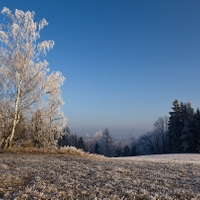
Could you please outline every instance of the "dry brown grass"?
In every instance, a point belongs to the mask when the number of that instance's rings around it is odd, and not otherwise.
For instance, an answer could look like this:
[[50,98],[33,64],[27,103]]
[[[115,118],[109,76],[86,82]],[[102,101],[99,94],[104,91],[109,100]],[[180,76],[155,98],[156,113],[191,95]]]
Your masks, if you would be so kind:
[[97,199],[101,200],[112,199],[183,199],[200,199],[200,165],[193,163],[183,163],[164,161],[150,161],[142,158],[122,159],[115,159],[91,155],[72,148],[72,149],[67,148],[58,151],[40,150],[29,151],[23,152],[20,150],[13,149],[8,152],[0,154],[0,199],[13,199],[17,200],[26,199],[44,199]]
[[[41,154],[61,154],[77,156],[97,157],[101,157],[103,158],[105,156],[99,155],[91,154],[87,152],[85,152],[81,149],[78,149],[72,146],[63,147],[59,148],[40,148],[32,147],[28,146],[30,147],[12,147],[6,150],[5,152],[9,153],[25,153],[34,154],[32,153]],[[5,153],[4,152],[0,152],[3,153]]]

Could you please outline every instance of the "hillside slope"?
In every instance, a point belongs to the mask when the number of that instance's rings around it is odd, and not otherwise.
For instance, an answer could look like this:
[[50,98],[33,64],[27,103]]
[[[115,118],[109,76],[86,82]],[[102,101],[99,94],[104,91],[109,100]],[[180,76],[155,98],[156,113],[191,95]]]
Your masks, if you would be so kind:
[[200,199],[200,154],[194,154],[168,155],[158,156],[147,156],[120,158],[108,158],[85,155],[74,156],[61,154],[17,153],[0,153],[0,199],[77,199],[164,199]]

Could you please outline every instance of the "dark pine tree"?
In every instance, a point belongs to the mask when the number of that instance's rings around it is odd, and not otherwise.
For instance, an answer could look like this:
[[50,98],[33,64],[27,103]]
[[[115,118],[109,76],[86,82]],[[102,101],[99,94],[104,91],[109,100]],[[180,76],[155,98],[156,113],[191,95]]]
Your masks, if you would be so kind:
[[[169,120],[169,130],[168,135],[169,133],[170,152],[177,153],[181,152],[181,142],[180,140],[181,132],[183,128],[183,124],[181,118],[181,111],[183,109],[183,105],[182,103],[180,107],[178,100],[175,100],[173,103],[172,112],[169,112],[170,115]],[[182,109],[181,108],[182,106]]]
[[99,154],[100,152],[100,146],[97,140],[94,147],[94,152],[95,154]]
[[129,156],[130,154],[130,149],[128,145],[126,145],[123,150],[123,156]]
[[85,144],[82,136],[78,139],[77,144],[77,148],[81,149],[85,151]]

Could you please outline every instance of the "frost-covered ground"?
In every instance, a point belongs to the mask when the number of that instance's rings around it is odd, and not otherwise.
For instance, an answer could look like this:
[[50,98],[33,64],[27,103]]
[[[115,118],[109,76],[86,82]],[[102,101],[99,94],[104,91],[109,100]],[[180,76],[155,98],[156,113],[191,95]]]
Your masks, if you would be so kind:
[[159,162],[163,162],[176,163],[174,162],[183,163],[189,163],[200,164],[200,154],[162,154],[164,155],[160,154],[162,155],[141,156],[131,157],[113,158],[115,159],[126,160],[130,160],[146,161]]
[[200,154],[161,155],[157,156],[145,156],[121,158],[108,158],[85,155],[73,156],[71,155],[59,154],[1,153],[0,156],[0,199],[60,199],[100,199],[173,199],[200,199]]

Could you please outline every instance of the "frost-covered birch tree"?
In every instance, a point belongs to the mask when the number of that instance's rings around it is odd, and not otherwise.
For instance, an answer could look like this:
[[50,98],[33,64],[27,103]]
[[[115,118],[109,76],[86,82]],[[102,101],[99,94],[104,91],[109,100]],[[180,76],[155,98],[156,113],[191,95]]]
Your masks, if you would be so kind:
[[[8,8],[4,7],[1,13],[6,16],[4,18],[5,23],[0,25],[0,74],[1,86],[2,88],[0,93],[3,101],[9,105],[13,117],[11,125],[12,127],[10,132],[3,138],[3,142],[1,146],[4,150],[10,146],[15,134],[16,127],[20,119],[21,113],[28,118],[27,114],[36,111],[36,105],[38,101],[42,101],[44,96],[55,92],[56,88],[60,93],[60,86],[59,84],[63,82],[64,78],[60,73],[56,73],[48,75],[49,68],[48,67],[48,63],[44,58],[42,61],[42,55],[46,55],[49,50],[53,48],[54,44],[54,40],[46,40],[38,43],[40,36],[40,32],[44,27],[48,25],[47,21],[43,19],[38,23],[34,22],[34,17],[35,13],[29,11],[25,12],[16,9],[13,14]],[[57,86],[49,90],[49,84],[57,82]],[[53,98],[57,98],[55,94]],[[60,101],[60,96],[59,97],[58,101]],[[57,102],[55,99],[52,101]],[[57,110],[59,105],[57,104]]]
[[61,107],[64,103],[61,97],[61,92],[60,87],[63,83],[65,79],[60,72],[56,72],[51,74],[47,77],[47,85],[45,89],[45,93],[48,99],[44,99],[44,106],[45,104],[44,113],[44,117],[46,120],[45,122],[47,131],[45,136],[43,135],[44,140],[43,147],[55,145],[57,144],[55,143],[59,137],[63,134],[63,127],[64,127],[66,123],[66,119],[63,112],[61,111]]
[[168,116],[164,116],[166,117],[159,117],[154,124],[154,129],[153,133],[155,137],[154,138],[154,142],[155,144],[158,148],[159,153],[165,153],[166,151],[167,140],[168,128]]

